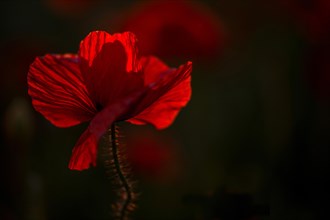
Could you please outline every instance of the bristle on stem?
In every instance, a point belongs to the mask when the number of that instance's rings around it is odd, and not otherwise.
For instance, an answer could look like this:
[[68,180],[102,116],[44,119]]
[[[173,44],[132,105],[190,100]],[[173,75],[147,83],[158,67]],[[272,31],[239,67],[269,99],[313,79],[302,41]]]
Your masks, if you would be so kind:
[[120,144],[119,135],[119,130],[117,126],[113,124],[106,134],[106,143],[103,148],[104,168],[105,166],[106,173],[111,179],[114,186],[118,198],[116,203],[112,204],[113,214],[115,219],[122,220],[128,220],[131,212],[135,210],[136,206],[137,194],[134,190],[134,182],[130,179],[131,175],[130,168],[126,160],[126,155],[124,155],[123,148],[122,144]]

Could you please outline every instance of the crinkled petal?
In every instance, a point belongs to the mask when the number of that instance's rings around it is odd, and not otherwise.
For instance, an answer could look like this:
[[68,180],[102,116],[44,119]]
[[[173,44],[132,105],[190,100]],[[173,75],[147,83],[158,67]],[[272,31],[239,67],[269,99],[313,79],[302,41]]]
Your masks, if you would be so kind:
[[138,72],[140,68],[137,56],[136,40],[135,35],[129,32],[111,35],[103,31],[96,31],[91,33],[81,42],[80,46],[79,55],[82,60],[82,69],[88,89],[92,95],[93,99],[97,101],[101,106],[105,106],[116,101],[118,99],[120,99],[138,88],[142,87],[143,83],[142,79]]
[[[134,34],[130,32],[118,33],[112,35],[104,31],[93,31],[83,40],[81,41],[80,45],[79,54],[78,52],[79,57],[87,61],[88,66],[91,67],[93,64],[94,60],[102,50],[105,45],[110,44],[117,42],[122,45],[124,49],[127,56],[127,61],[125,67],[127,72],[136,71],[137,63],[137,53],[136,42],[137,40]],[[117,51],[109,51],[115,53]]]
[[155,89],[153,93],[149,93],[137,107],[138,109],[146,108],[135,116],[127,120],[128,122],[141,125],[144,124],[149,123],[153,125],[158,129],[163,129],[167,127],[172,123],[182,107],[186,106],[191,96],[191,86],[190,84],[191,80],[192,62],[187,62],[186,64],[181,66],[175,70],[168,70],[162,73],[163,75],[158,83],[154,87]]
[[32,103],[35,109],[39,112],[54,125],[60,127],[69,127],[91,119],[96,114],[96,108],[89,95],[79,68],[79,58],[75,55],[70,54],[60,55],[49,55],[49,54],[42,57],[38,57],[31,65],[28,74],[28,92],[32,99]]
[[146,93],[147,89],[145,89],[138,92],[131,94],[118,102],[111,105],[107,106],[103,109],[93,118],[87,130],[85,131],[76,144],[73,150],[69,165],[69,169],[80,170],[88,169],[91,165],[95,166],[97,157],[97,150],[98,142],[102,135],[106,132],[109,127],[138,102],[141,98]]

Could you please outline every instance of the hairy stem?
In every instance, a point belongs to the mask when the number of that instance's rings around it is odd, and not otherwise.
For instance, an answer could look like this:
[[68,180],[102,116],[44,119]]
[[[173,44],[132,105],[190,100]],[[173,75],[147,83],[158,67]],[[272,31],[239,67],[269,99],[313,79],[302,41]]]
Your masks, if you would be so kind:
[[112,173],[112,178],[115,185],[115,191],[118,196],[117,202],[113,205],[113,209],[116,219],[123,220],[128,220],[128,214],[134,210],[135,206],[136,195],[133,188],[131,181],[129,177],[129,172],[127,164],[125,155],[123,155],[122,148],[120,147],[119,134],[118,128],[114,123],[108,131],[108,143],[105,147],[105,154],[110,159],[105,159],[104,163],[106,168],[110,168],[110,173]]

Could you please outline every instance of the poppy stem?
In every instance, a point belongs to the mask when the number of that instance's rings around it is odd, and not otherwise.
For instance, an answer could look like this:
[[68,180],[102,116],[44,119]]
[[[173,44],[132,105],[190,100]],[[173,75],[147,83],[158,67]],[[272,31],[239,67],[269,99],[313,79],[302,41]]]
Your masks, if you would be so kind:
[[[117,202],[113,206],[113,208],[116,219],[123,220],[128,219],[128,214],[134,210],[135,206],[135,201],[136,197],[131,181],[129,177],[129,172],[126,160],[126,158],[123,154],[121,147],[120,149],[119,135],[119,131],[118,127],[114,124],[112,124],[108,132],[109,142],[109,147],[108,152],[112,158],[110,164],[111,169],[113,174],[113,181],[116,186],[118,186],[117,193],[119,198]],[[104,161],[109,163],[109,160]]]

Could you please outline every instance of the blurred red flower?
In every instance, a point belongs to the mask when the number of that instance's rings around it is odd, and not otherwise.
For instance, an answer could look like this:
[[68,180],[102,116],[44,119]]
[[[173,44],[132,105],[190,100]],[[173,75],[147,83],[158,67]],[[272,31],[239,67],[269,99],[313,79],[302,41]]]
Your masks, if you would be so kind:
[[224,34],[222,24],[212,11],[209,10],[202,5],[190,1],[182,0],[170,1],[172,0],[160,0],[156,1],[148,1],[135,6],[127,15],[123,20],[120,28],[125,31],[130,31],[136,34],[139,40],[141,53],[146,55],[151,54],[169,58],[176,57],[187,57],[193,59],[208,59],[220,54],[224,44]]
[[306,35],[309,40],[313,42],[317,41],[324,40],[324,38],[329,39],[330,33],[330,0],[303,0],[305,1],[297,0],[281,0],[281,3],[287,10],[293,18],[299,27]]
[[35,109],[56,126],[61,127],[73,126],[86,121],[91,121],[89,125],[76,144],[68,168],[80,170],[86,169],[91,165],[96,165],[97,144],[99,139],[113,122],[125,120],[134,124],[144,124],[149,123],[160,129],[165,128],[171,124],[181,108],[185,106],[190,98],[191,92],[190,81],[191,77],[192,63],[188,62],[177,69],[170,68],[154,56],[139,57],[137,53],[135,35],[129,32],[111,35],[103,31],[96,31],[90,33],[80,44],[79,54],[68,54],[60,55],[48,54],[43,57],[39,57],[31,64],[28,76],[28,92],[32,99],[32,103]]
[[163,135],[161,138],[157,135],[151,131],[145,131],[143,132],[139,132],[129,135],[127,139],[127,148],[126,148],[128,160],[133,170],[136,174],[148,179],[165,181],[175,177],[178,172],[179,162],[179,155],[177,144],[171,139]]
[[55,13],[60,16],[71,17],[79,17],[84,15],[96,5],[98,5],[96,4],[102,1],[100,0],[44,0],[45,5],[51,10]]

